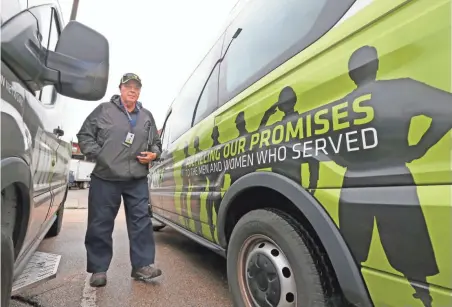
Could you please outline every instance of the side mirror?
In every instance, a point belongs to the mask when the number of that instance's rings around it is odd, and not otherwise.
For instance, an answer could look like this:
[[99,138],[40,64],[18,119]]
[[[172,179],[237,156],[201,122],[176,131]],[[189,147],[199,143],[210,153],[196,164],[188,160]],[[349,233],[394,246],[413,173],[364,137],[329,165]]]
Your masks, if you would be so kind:
[[65,136],[64,135],[64,131],[58,127],[59,128],[55,128],[53,131],[53,133],[59,137]]
[[1,52],[2,60],[6,61],[10,67],[32,90],[37,91],[46,85],[53,84],[59,94],[77,99],[93,101],[103,99],[107,88],[109,71],[109,45],[107,40],[103,35],[76,21],[71,21],[63,30],[58,41],[55,52],[47,50],[40,44],[40,35],[36,18],[33,14],[33,8],[22,12],[2,25],[1,36]]
[[107,90],[109,71],[109,45],[108,41],[103,35],[76,21],[70,21],[61,34],[56,47],[56,52],[49,51],[47,63],[48,68],[52,69],[59,72],[59,79],[56,85],[57,93],[70,97],[83,100],[98,100],[103,98]]

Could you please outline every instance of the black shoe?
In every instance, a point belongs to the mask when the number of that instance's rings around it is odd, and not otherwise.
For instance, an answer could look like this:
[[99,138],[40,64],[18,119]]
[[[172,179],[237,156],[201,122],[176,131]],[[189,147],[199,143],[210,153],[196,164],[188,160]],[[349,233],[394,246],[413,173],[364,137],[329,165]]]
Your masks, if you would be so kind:
[[98,273],[93,273],[90,279],[90,286],[93,287],[102,287],[106,285],[107,281],[107,276],[105,272],[102,272]]
[[140,280],[147,281],[162,275],[162,271],[154,266],[153,265],[149,265],[138,269],[132,269],[131,277],[137,280]]

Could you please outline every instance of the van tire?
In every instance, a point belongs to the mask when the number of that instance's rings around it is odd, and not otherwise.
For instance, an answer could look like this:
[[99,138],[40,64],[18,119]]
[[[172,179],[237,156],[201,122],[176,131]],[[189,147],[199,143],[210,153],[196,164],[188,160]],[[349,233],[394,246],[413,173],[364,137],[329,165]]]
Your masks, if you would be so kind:
[[14,258],[14,247],[12,239],[10,234],[2,227],[1,232],[1,307],[10,307],[11,294],[13,282],[13,278]]
[[155,232],[157,232],[161,230],[166,227],[166,224],[165,224],[161,222],[156,220],[153,216],[152,208],[151,205],[148,205],[148,209],[149,217],[150,217],[154,233]]
[[[259,268],[267,267],[268,276],[279,277],[272,285],[277,285],[272,291],[266,292],[271,294],[275,306],[282,300],[286,300],[290,306],[301,307],[318,307],[329,306],[326,297],[326,292],[323,285],[326,273],[320,271],[319,258],[309,242],[311,239],[307,231],[295,220],[283,212],[271,209],[260,209],[249,212],[241,218],[233,229],[229,243],[227,255],[227,273],[229,286],[235,307],[254,307],[253,303],[246,303],[245,297],[249,296],[248,301],[252,302],[251,287],[247,286],[246,267],[257,270],[256,262],[260,264]],[[278,281],[284,279],[283,285]],[[250,254],[256,255],[253,260]],[[257,272],[262,273],[262,268]]]
[[20,202],[19,198],[18,191],[14,185],[10,185],[6,187],[1,191],[1,224],[2,230],[8,234],[13,238],[17,220],[18,210],[18,205]]
[[158,232],[167,226],[164,224],[160,225],[153,225],[153,231]]
[[79,189],[87,189],[88,187],[88,182],[84,181],[83,182],[79,182],[78,185]]
[[57,214],[57,217],[53,224],[49,230],[46,236],[48,238],[55,237],[59,235],[63,223],[64,207],[64,202],[62,202],[62,203],[56,214]]
[[166,224],[163,223],[159,221],[152,217],[151,216],[153,231],[156,232],[157,232],[161,230],[166,227]]

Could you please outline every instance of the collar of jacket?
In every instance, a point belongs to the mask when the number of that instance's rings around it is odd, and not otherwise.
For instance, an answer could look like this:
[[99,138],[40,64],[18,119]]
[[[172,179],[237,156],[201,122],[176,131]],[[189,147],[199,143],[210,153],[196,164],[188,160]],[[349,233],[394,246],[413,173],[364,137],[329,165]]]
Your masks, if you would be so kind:
[[[120,95],[113,95],[109,101],[113,103],[122,110],[126,110],[125,109],[121,101]],[[142,103],[138,101],[136,103],[136,109],[139,111],[142,107]]]

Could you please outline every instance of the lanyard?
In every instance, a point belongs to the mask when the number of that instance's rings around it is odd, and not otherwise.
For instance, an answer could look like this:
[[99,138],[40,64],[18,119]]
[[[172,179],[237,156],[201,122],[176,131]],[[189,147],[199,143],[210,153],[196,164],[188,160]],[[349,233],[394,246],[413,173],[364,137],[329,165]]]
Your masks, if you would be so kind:
[[136,126],[133,124],[133,120],[130,115],[127,109],[126,111],[125,109],[126,113],[126,114],[128,118],[129,122],[131,126]]
[[[136,121],[137,123],[138,118],[135,119],[135,122],[132,118],[128,111],[125,107],[124,105],[123,107],[125,112],[128,118],[130,126],[131,126],[131,130],[132,129],[136,126]],[[137,104],[135,108],[139,111],[139,108]]]

